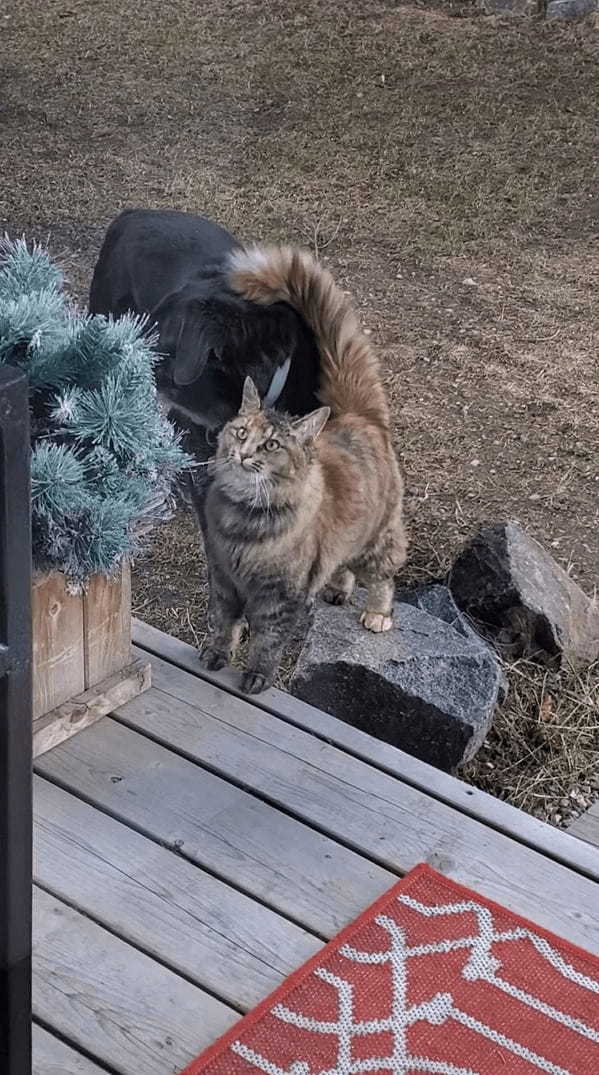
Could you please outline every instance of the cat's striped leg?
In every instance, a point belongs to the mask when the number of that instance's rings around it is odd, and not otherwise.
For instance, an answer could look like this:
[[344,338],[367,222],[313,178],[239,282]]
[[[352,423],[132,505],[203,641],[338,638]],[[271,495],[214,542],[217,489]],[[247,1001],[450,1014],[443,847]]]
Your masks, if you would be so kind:
[[295,594],[290,596],[284,585],[280,586],[273,580],[253,596],[246,609],[250,630],[250,644],[248,656],[247,669],[242,682],[242,692],[249,694],[256,694],[265,690],[273,684],[285,647],[291,639],[298,622],[306,607],[305,597],[300,598]]
[[217,670],[227,666],[239,642],[242,630],[242,615],[243,609],[241,600],[231,581],[211,565],[209,573],[210,583],[210,592],[208,616],[208,624],[211,636],[201,652],[200,659],[203,666],[209,670]]
[[323,599],[330,604],[339,605],[344,605],[348,603],[354,590],[355,581],[355,577],[352,571],[345,567],[340,567],[334,574],[322,594]]

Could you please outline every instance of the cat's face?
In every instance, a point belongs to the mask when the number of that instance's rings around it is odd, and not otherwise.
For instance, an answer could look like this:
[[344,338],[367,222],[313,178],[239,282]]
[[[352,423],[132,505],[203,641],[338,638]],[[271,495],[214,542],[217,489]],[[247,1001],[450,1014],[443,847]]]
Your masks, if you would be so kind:
[[259,395],[251,379],[246,378],[240,412],[224,428],[219,437],[214,472],[220,484],[225,485],[239,496],[246,490],[253,496],[262,487],[270,487],[297,479],[313,459],[312,444],[324,426],[329,414],[329,408],[322,408],[303,418],[291,419],[274,411],[262,411]]

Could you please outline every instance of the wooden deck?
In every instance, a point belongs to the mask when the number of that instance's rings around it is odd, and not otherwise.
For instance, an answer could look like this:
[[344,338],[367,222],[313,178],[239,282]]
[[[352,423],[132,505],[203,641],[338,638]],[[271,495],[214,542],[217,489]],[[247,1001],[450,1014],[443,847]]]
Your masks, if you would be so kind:
[[588,809],[581,816],[568,826],[568,831],[579,838],[588,842],[599,849],[599,799]]
[[416,863],[423,861],[592,951],[599,954],[599,849],[551,828],[279,692],[271,691],[251,704],[236,693],[234,673],[200,674],[194,649],[140,623],[136,626],[136,644],[153,656],[154,687],[119,710],[38,759],[35,778],[34,1075],[165,1075],[177,1072]]

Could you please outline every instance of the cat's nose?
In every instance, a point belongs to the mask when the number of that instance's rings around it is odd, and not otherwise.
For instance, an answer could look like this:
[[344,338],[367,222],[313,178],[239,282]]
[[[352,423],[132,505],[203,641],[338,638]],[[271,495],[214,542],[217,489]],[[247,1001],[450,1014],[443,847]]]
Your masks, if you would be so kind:
[[242,458],[241,463],[242,467],[247,470],[251,470],[253,465],[253,459],[247,456]]

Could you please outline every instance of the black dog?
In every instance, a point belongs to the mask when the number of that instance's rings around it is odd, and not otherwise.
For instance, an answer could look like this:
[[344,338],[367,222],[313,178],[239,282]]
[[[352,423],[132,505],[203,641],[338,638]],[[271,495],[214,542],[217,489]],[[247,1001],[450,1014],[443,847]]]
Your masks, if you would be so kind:
[[164,357],[157,369],[158,391],[179,425],[190,433],[191,447],[205,459],[206,431],[217,430],[238,411],[245,377],[250,374],[266,404],[299,416],[317,407],[319,356],[314,337],[300,316],[284,302],[266,308],[240,298],[229,289],[226,278],[228,255],[241,245],[226,230],[205,218],[175,211],[133,209],[122,212],[108,228],[92,280],[89,303],[90,313],[118,316],[128,311],[149,315],[149,326],[159,329],[158,349]]

